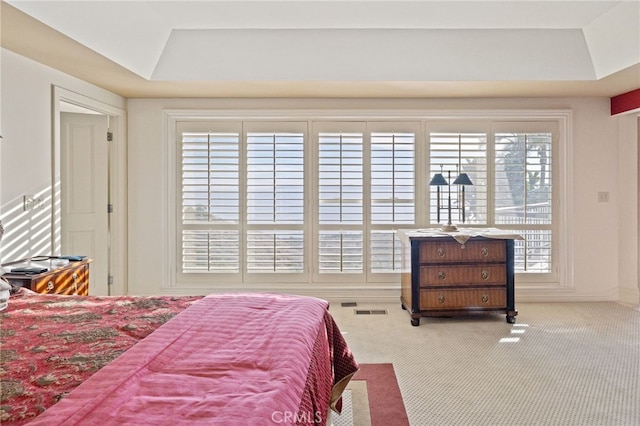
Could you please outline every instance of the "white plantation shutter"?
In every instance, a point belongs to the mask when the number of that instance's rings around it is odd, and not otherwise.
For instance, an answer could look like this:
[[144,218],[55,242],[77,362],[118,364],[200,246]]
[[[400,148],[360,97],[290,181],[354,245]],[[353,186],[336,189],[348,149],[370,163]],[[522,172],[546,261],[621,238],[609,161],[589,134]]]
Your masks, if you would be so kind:
[[495,164],[495,224],[503,228],[512,229],[525,237],[525,241],[516,241],[516,272],[553,273],[553,253],[553,202],[553,141],[556,130],[555,123],[495,123],[494,128]]
[[183,273],[195,273],[199,272],[222,273],[238,273],[240,270],[240,244],[238,231],[212,230],[184,230],[182,241],[183,246],[182,253],[182,263]]
[[[439,172],[442,164],[446,179],[451,171],[451,182],[461,172],[467,173],[474,185],[465,187],[466,225],[492,226],[512,230],[526,238],[515,242],[515,268],[517,273],[530,272],[552,275],[553,271],[553,231],[552,192],[553,171],[551,166],[553,154],[553,135],[557,134],[557,122],[494,122],[488,131],[473,131],[473,124],[466,123],[459,125],[464,131],[450,131],[455,125],[447,122],[445,131],[436,128],[429,133],[430,177]],[[452,208],[452,222],[460,226],[462,222],[460,205],[461,201],[461,189],[458,185],[441,186],[442,195],[441,224],[447,223],[448,190],[451,190]],[[430,222],[437,223],[437,188],[430,188],[431,199]],[[479,124],[479,130],[487,125]]]
[[370,210],[370,221],[372,229],[370,233],[370,272],[375,273],[387,273],[400,271],[401,265],[402,247],[397,235],[393,230],[397,228],[411,228],[415,223],[415,132],[401,132],[375,131],[370,134],[371,143],[370,162]]
[[[238,273],[240,269],[240,237],[239,228],[240,212],[239,185],[240,131],[180,131],[179,135],[181,148],[180,185],[181,222],[179,227],[181,235],[181,269],[183,273]],[[189,129],[197,126],[185,124],[184,128]]]
[[406,224],[411,225],[415,223],[415,172],[414,168],[415,154],[415,133],[391,133],[373,132],[371,136],[371,220],[371,224]]
[[363,135],[352,133],[320,133],[319,138],[319,211],[321,224],[346,224],[361,225],[363,221]]
[[247,223],[252,224],[302,224],[304,220],[304,133],[257,133],[247,133]]
[[[553,202],[561,185],[557,164],[560,120],[528,122],[481,120],[468,121],[448,120],[386,121],[230,121],[193,119],[176,121],[175,191],[175,211],[177,283],[214,286],[218,283],[250,283],[268,286],[272,283],[397,283],[402,266],[402,248],[395,230],[427,225],[437,227],[436,188],[427,186],[432,176],[442,170],[452,182],[461,171],[467,173],[474,185],[465,187],[465,226],[476,227],[492,226],[515,231],[527,239],[515,243],[515,266],[521,281],[558,282],[558,259],[559,211]],[[440,187],[443,192],[440,224],[446,223],[446,198],[451,188],[453,223],[461,225],[461,191],[458,185]]]
[[373,273],[385,273],[400,272],[402,268],[402,244],[394,230],[372,230],[370,233],[370,271]]
[[[319,227],[317,251],[317,270],[319,274],[338,273],[364,273],[364,267],[364,139],[363,131],[347,131],[319,131],[318,136],[317,158],[318,164],[318,223]],[[357,123],[345,123],[342,127],[358,129],[364,127]]]
[[319,273],[362,273],[364,261],[363,249],[364,245],[363,236],[363,231],[359,230],[355,231],[341,230],[321,230],[319,234]]
[[[449,186],[441,186],[441,199],[440,224],[447,223],[447,211],[449,190],[451,194],[452,214],[452,224],[462,224],[461,195],[461,186],[451,184],[460,173],[467,173],[473,185],[465,187],[465,224],[487,224],[487,190],[488,168],[487,133],[480,131],[468,131],[464,132],[446,131],[433,131],[429,135],[430,163],[428,181],[437,173],[443,171],[443,175],[449,182]],[[430,190],[430,223],[437,223],[437,188],[433,186]]]
[[495,220],[497,224],[524,224],[533,225],[540,224],[549,225],[552,219],[551,210],[552,191],[551,180],[552,133],[495,133],[496,164],[495,177],[495,203],[496,207]]
[[[248,273],[305,273],[304,250],[304,235],[303,228],[305,211],[304,206],[305,187],[304,168],[304,158],[305,136],[304,132],[272,132],[248,131],[246,135],[247,145],[247,231],[246,240]],[[254,129],[256,124],[249,127]]]
[[304,271],[304,235],[302,230],[272,230],[266,231],[252,230],[247,232],[247,269],[249,273],[265,273],[282,272],[286,273],[295,272],[299,273]]

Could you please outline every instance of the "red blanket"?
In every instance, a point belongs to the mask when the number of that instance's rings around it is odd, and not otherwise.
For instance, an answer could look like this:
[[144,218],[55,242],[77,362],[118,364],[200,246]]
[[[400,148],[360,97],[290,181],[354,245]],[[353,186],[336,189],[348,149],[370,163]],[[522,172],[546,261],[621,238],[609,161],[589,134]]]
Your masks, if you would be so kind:
[[35,420],[34,424],[120,425],[125,424],[197,424],[244,425],[284,424],[324,424],[332,395],[335,399],[358,367],[327,309],[329,304],[319,299],[277,295],[251,294],[209,296],[192,305],[90,378],[64,399]]
[[18,425],[26,423],[58,401],[85,380],[202,296],[161,297],[96,297],[20,294],[11,297],[8,308],[0,314],[0,424]]

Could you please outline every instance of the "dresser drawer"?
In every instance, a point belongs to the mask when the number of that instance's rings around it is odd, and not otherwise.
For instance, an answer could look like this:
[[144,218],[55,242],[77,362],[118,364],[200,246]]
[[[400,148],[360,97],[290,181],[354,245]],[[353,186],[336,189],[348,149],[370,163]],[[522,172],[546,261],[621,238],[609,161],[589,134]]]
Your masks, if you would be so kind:
[[77,267],[64,269],[56,273],[48,274],[50,275],[34,280],[31,284],[31,289],[36,292],[45,294],[80,295],[88,295],[88,265],[84,264]]
[[506,258],[505,240],[467,241],[464,245],[454,241],[443,239],[440,241],[421,242],[419,249],[419,263],[434,263],[477,262],[491,262],[504,261]]
[[420,309],[429,310],[446,310],[473,309],[484,308],[493,309],[497,308],[504,309],[507,305],[506,288],[485,288],[481,289],[439,289],[420,290]]
[[438,286],[477,285],[483,286],[488,285],[505,285],[507,281],[507,277],[506,264],[456,265],[445,265],[421,266],[419,275],[421,287]]

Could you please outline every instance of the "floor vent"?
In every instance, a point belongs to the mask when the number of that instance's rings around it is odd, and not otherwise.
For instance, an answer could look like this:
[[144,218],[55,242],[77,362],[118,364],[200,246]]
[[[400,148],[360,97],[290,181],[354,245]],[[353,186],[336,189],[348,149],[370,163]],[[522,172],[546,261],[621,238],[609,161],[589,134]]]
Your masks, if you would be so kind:
[[356,315],[386,315],[387,311],[386,310],[374,309],[356,309],[354,311]]
[[355,302],[344,302],[340,304],[342,305],[340,306],[345,307],[356,307],[357,305],[357,303]]

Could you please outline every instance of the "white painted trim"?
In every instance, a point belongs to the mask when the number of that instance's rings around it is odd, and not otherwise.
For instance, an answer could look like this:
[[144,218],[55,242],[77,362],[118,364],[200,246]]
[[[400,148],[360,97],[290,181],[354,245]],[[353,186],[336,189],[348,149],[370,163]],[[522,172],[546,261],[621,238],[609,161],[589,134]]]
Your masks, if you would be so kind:
[[176,287],[176,265],[178,261],[177,254],[176,228],[177,216],[177,210],[174,203],[169,200],[177,200],[177,184],[176,179],[171,178],[176,176],[176,153],[175,148],[177,143],[176,138],[177,120],[176,115],[168,113],[165,109],[164,114],[164,119],[162,159],[163,169],[165,171],[162,176],[164,181],[162,187],[168,189],[157,195],[161,198],[161,205],[166,207],[158,212],[162,215],[163,229],[166,230],[163,240],[162,256],[163,280],[159,285],[163,290]]
[[[335,283],[313,286],[289,285],[284,283],[276,284],[271,283],[267,286],[243,286],[241,292],[259,292],[282,293],[316,297],[333,302],[340,302],[355,301],[359,303],[397,303],[400,310],[400,284],[392,285],[388,284],[383,286],[343,284],[342,286]],[[568,302],[589,302],[618,301],[618,293],[616,288],[610,288],[598,293],[578,294],[572,289],[547,286],[538,288],[516,288],[516,310],[519,303]],[[237,284],[228,283],[219,285],[214,289],[202,286],[185,286],[166,288],[161,288],[161,295],[200,295],[204,293],[214,293],[239,292]],[[135,295],[158,295],[155,293],[141,293]]]
[[[162,289],[176,288],[179,293],[193,291],[197,289],[211,291],[211,287],[196,286],[186,283],[176,283],[176,243],[171,236],[175,235],[177,217],[175,209],[167,199],[176,199],[177,183],[169,176],[174,176],[176,167],[174,143],[176,124],[180,121],[221,121],[238,120],[242,121],[259,120],[306,120],[310,122],[331,121],[438,121],[508,120],[519,121],[553,120],[558,122],[559,160],[563,163],[558,169],[562,170],[561,187],[556,193],[558,208],[563,201],[567,206],[562,206],[557,230],[562,249],[558,256],[556,265],[564,265],[557,275],[558,282],[537,284],[524,278],[524,285],[529,285],[537,292],[542,289],[550,294],[567,291],[572,292],[574,288],[574,276],[572,256],[573,228],[569,218],[573,209],[573,198],[557,196],[572,187],[573,141],[572,133],[573,121],[573,112],[569,109],[513,109],[479,110],[387,109],[282,109],[275,108],[255,109],[168,109],[163,110],[165,126],[163,160],[167,193],[157,195],[163,198],[163,222],[167,231],[164,241],[163,254],[165,275]],[[310,291],[307,283],[298,291],[320,292],[325,290],[321,282],[314,282]],[[350,282],[350,288],[337,290],[340,294],[348,294],[356,289],[360,289],[358,282]],[[378,286],[370,287],[366,284],[361,291],[374,295],[382,289]],[[268,288],[272,291],[278,290],[277,283],[270,282]],[[252,284],[244,282],[242,290],[252,290]],[[215,292],[226,288],[224,284],[216,283]],[[282,290],[295,291],[295,287],[287,286]],[[227,290],[237,292],[237,284]],[[417,221],[428,219],[415,217]],[[421,125],[421,132],[425,131]],[[256,290],[261,291],[259,285]]]
[[621,287],[619,291],[619,301],[624,303],[633,304],[637,304],[640,299],[640,289],[636,288],[631,288]]
[[[128,285],[127,260],[127,240],[128,236],[127,227],[127,164],[126,111],[120,108],[52,84],[52,177],[53,205],[59,204],[60,200],[56,190],[59,171],[55,168],[60,162],[60,101],[96,111],[109,116],[111,129],[114,133],[114,143],[110,144],[111,158],[109,174],[110,197],[111,203],[115,206],[110,218],[111,233],[110,240],[110,261],[109,270],[114,279],[114,285],[109,287],[110,294],[126,294]],[[52,212],[52,234],[55,234],[55,223],[60,223],[53,207]],[[52,235],[52,250],[55,246],[56,235]]]
[[194,109],[164,109],[165,114],[174,119],[210,120],[225,119],[249,120],[256,119],[301,119],[314,121],[327,120],[343,121],[358,120],[419,120],[430,119],[434,120],[461,119],[469,120],[482,119],[514,118],[531,120],[540,119],[555,119],[572,115],[572,111],[568,109],[521,109],[487,110],[468,109],[460,110],[406,109],[391,108],[387,109],[302,109],[279,109],[275,108],[255,109]]
[[[559,255],[557,266],[566,265],[557,273],[561,283],[565,287],[573,288],[575,285],[574,262],[573,255],[575,251],[572,244],[574,239],[573,221],[569,219],[573,217],[574,207],[574,196],[561,196],[559,191],[554,194],[557,198],[557,204],[560,209],[559,221],[557,230],[559,235],[560,240],[564,242],[563,249]],[[565,195],[573,186],[573,171],[574,155],[573,120],[573,111],[567,110],[560,118],[559,136],[560,140],[559,146],[563,151],[559,152],[560,156],[559,160],[561,163],[559,167],[563,172],[561,179],[561,188]],[[566,205],[562,208],[560,207],[563,200]]]

